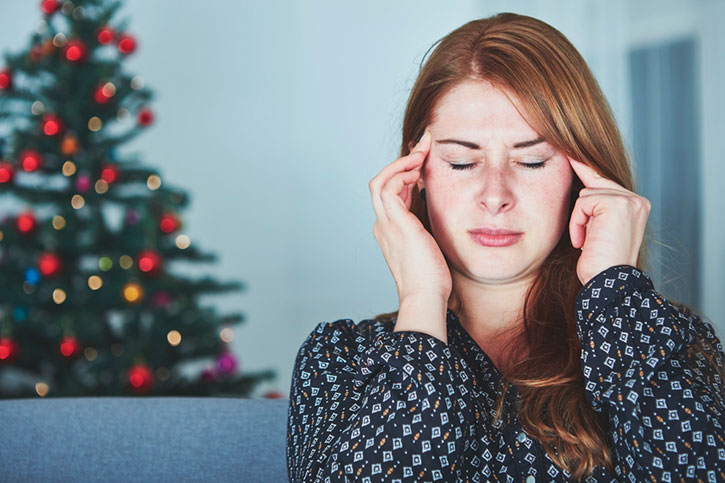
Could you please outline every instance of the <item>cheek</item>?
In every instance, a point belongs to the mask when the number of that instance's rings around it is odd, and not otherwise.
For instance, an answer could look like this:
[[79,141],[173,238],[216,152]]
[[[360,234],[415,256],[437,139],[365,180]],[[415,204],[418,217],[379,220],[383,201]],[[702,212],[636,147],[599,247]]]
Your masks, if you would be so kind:
[[462,207],[466,204],[462,198],[462,192],[461,182],[455,178],[455,173],[451,173],[443,167],[438,166],[429,168],[423,177],[425,183],[426,191],[435,194],[427,197],[428,217],[431,228],[439,242],[443,242],[446,237],[446,233],[456,225],[456,220]]
[[572,175],[570,166],[557,166],[557,169],[552,171],[548,177],[539,184],[535,202],[541,209],[545,210],[545,216],[541,218],[543,222],[545,219],[547,224],[552,224],[559,228],[564,224],[568,223],[569,219],[569,208],[571,197]]

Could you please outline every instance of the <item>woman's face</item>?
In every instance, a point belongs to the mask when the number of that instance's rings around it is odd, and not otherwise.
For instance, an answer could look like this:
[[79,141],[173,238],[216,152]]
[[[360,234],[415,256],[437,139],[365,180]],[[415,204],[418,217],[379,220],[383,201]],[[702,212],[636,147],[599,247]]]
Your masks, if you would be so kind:
[[[454,272],[479,282],[500,284],[533,276],[556,245],[564,229],[568,227],[570,191],[574,174],[567,157],[539,138],[539,134],[527,124],[504,93],[488,82],[471,80],[458,85],[441,98],[434,114],[434,122],[428,126],[434,140],[417,187],[426,189],[427,208],[432,233]],[[502,228],[521,233],[512,244],[505,246],[486,246],[476,241],[469,231],[484,227]]]

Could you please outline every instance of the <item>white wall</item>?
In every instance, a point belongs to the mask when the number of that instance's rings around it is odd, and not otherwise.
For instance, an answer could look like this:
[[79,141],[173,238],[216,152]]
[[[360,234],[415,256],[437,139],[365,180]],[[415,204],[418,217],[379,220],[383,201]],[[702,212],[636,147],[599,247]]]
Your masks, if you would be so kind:
[[701,272],[702,304],[701,310],[718,328],[721,334],[725,334],[725,307],[722,303],[725,292],[722,276],[725,271],[725,192],[722,187],[725,176],[725,145],[721,142],[725,131],[725,59],[722,54],[725,50],[725,30],[722,25],[725,18],[725,0],[696,0],[683,2],[675,0],[644,0],[628,4],[629,32],[628,46],[635,48],[684,37],[695,37],[699,50],[699,70],[696,74],[699,81],[701,160],[701,200],[702,226],[701,249],[704,261]]
[[[123,12],[131,17],[130,30],[138,36],[141,45],[126,67],[142,76],[156,93],[157,123],[128,150],[142,153],[149,164],[159,166],[165,180],[189,191],[193,201],[184,218],[191,240],[219,255],[221,263],[201,271],[245,281],[250,289],[242,294],[209,299],[224,311],[243,311],[249,320],[236,328],[235,346],[243,370],[276,369],[279,380],[261,387],[259,393],[274,388],[287,396],[293,362],[299,345],[317,323],[342,318],[358,320],[398,308],[395,285],[372,233],[374,218],[367,182],[397,156],[403,108],[423,54],[433,42],[467,21],[504,10],[537,16],[559,28],[582,52],[598,78],[627,136],[629,125],[626,57],[629,7],[625,1],[477,1],[439,2],[431,0],[340,2],[334,0],[242,2],[232,1],[196,2],[128,0]],[[24,46],[39,17],[36,2],[4,2],[0,3],[0,48],[14,51]],[[708,275],[714,283],[716,267]]]

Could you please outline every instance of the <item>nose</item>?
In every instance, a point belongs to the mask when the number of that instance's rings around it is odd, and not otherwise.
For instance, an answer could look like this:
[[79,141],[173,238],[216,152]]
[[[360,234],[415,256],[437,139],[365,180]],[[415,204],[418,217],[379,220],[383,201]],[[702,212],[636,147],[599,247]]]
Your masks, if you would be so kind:
[[483,172],[480,182],[480,187],[479,200],[483,208],[493,215],[503,212],[511,210],[515,203],[515,197],[511,186],[512,182],[512,174],[507,167],[485,166]]

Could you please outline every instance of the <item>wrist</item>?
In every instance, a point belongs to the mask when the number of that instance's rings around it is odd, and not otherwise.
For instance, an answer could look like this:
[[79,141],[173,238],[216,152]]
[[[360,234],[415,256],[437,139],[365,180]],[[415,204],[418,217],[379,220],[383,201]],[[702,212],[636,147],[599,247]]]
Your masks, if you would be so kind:
[[399,298],[399,303],[400,307],[407,306],[423,305],[435,307],[442,306],[447,307],[450,294],[444,294],[438,291],[432,290],[428,291],[420,291],[408,294]]
[[394,331],[412,331],[425,333],[435,337],[447,345],[447,323],[446,319],[448,298],[440,295],[426,294],[418,294],[414,296],[407,297],[401,301],[397,320],[395,326]]

